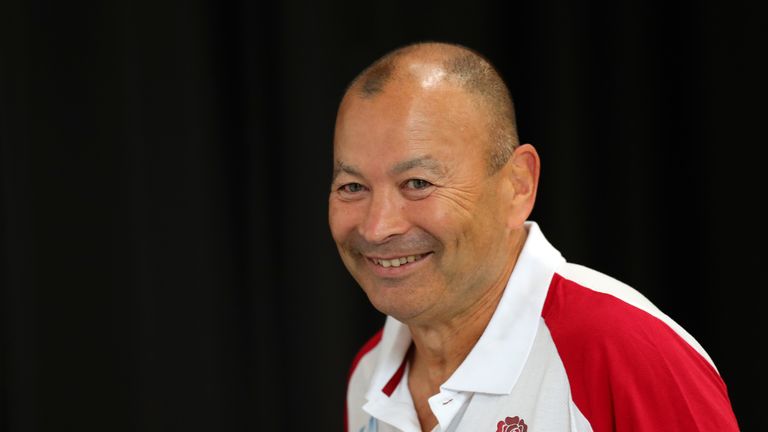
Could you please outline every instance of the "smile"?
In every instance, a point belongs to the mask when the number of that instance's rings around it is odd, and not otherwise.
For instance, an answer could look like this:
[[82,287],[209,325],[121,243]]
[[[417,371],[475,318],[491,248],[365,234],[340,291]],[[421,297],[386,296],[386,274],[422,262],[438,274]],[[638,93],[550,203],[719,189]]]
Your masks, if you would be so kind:
[[399,267],[399,266],[418,261],[428,254],[419,254],[417,255],[412,255],[389,259],[369,258],[370,261],[379,266],[387,268],[390,267]]

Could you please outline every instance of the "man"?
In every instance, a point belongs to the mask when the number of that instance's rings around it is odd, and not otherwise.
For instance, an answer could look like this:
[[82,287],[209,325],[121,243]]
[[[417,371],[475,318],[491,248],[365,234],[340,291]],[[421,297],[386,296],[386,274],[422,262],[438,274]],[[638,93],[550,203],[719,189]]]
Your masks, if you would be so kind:
[[533,222],[526,222],[534,204],[541,164],[534,146],[518,143],[512,102],[504,83],[492,66],[478,54],[459,46],[429,43],[406,46],[379,59],[352,82],[339,107],[334,140],[334,173],[329,202],[330,227],[343,262],[376,308],[388,316],[384,328],[361,350],[350,373],[346,419],[349,431],[470,431],[474,432],[718,430],[738,430],[724,385],[709,357],[692,337],[632,288],[592,270],[566,262]]

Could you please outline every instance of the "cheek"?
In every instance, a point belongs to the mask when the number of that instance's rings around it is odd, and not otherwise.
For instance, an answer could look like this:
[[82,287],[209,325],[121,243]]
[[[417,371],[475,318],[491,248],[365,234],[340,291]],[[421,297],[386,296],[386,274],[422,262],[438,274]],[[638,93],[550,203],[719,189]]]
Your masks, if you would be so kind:
[[488,205],[480,205],[467,201],[458,201],[444,196],[439,196],[409,203],[408,210],[410,216],[415,224],[439,239],[444,246],[450,249],[474,250],[486,248],[496,240],[499,233],[495,210]]
[[332,236],[337,243],[341,243],[349,231],[355,226],[349,210],[345,205],[338,203],[331,199],[329,206],[329,224]]
[[344,202],[331,198],[329,205],[329,224],[332,236],[334,240],[337,244],[342,244],[348,237],[359,225],[365,219],[365,206],[363,202]]
[[457,225],[457,213],[442,200],[428,198],[423,200],[410,202],[403,209],[408,218],[417,226],[437,238],[443,243],[450,237],[456,235],[456,230],[462,230]]

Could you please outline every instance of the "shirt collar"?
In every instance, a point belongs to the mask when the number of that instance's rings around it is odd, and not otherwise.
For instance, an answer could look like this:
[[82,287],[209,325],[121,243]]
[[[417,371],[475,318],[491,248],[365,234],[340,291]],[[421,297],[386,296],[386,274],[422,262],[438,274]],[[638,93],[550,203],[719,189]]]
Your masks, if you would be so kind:
[[[452,390],[498,394],[509,394],[520,376],[535,338],[548,288],[555,271],[565,260],[557,250],[548,242],[535,222],[526,222],[525,227],[528,232],[527,239],[497,307],[483,334],[462,363],[441,388]],[[370,400],[386,396],[382,390],[393,378],[402,364],[411,342],[411,335],[407,326],[391,317],[387,317],[380,345],[381,351],[366,397]]]
[[369,401],[384,396],[390,396],[385,393],[385,388],[391,385],[390,382],[398,375],[398,371],[403,364],[407,351],[411,344],[412,340],[410,332],[406,325],[389,316],[388,316],[385,323],[381,340],[379,344],[381,353],[373,373],[370,386],[366,396]]
[[527,222],[528,237],[498,305],[488,325],[476,344],[462,363],[442,387],[458,391],[467,391],[497,394],[509,394],[520,376],[533,344],[539,326],[541,314],[551,280],[556,270],[565,260],[557,250],[548,242],[535,222]]

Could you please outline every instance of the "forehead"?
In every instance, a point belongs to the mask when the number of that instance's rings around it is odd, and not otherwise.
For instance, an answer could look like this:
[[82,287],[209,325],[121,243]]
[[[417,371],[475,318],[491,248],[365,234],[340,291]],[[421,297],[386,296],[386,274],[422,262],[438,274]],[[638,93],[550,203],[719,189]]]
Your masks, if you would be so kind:
[[337,163],[354,164],[391,165],[416,157],[428,156],[445,163],[460,158],[468,163],[476,159],[483,160],[487,146],[488,117],[475,99],[456,86],[441,86],[428,89],[401,84],[387,86],[384,91],[372,97],[362,97],[353,90],[345,96],[338,114],[334,139],[334,155]]

